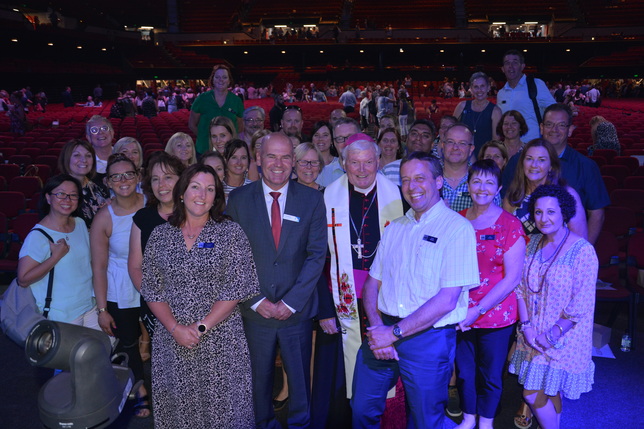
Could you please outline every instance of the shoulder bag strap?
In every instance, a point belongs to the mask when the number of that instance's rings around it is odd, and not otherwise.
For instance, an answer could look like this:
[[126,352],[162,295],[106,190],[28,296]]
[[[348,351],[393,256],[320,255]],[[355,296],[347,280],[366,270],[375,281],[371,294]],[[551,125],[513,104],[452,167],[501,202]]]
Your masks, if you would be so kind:
[[[48,316],[48,314],[51,308],[52,294],[53,288],[54,266],[49,273],[48,284],[46,296],[45,303],[43,310],[43,315],[46,319]],[[51,236],[41,228],[33,228],[32,231],[38,231],[42,233],[46,237],[47,237],[50,242],[54,242]]]
[[541,124],[542,118],[540,110],[537,99],[537,89],[534,76],[526,76],[526,81],[527,83],[529,96],[533,104],[533,106],[537,119],[538,123]]

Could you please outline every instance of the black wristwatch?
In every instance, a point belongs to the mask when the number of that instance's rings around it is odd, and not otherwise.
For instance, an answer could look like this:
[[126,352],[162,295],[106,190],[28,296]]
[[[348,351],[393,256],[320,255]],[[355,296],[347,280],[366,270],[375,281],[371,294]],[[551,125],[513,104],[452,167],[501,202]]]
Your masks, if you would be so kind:
[[396,324],[394,325],[393,326],[393,334],[399,339],[403,339],[403,334],[401,328]]
[[205,333],[207,330],[207,326],[205,324],[201,323],[198,326],[198,331],[201,333]]

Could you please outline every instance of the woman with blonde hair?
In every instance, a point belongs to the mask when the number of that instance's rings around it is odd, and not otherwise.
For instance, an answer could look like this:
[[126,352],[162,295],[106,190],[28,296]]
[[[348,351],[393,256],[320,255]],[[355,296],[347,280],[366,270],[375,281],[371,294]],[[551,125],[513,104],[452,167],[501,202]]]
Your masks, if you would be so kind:
[[165,151],[181,160],[185,167],[197,163],[196,152],[194,142],[191,136],[182,132],[177,132],[171,136],[166,145]]
[[140,144],[136,138],[132,137],[123,137],[115,143],[113,149],[113,153],[122,153],[132,160],[137,169],[139,173],[141,169],[143,164],[142,148]]

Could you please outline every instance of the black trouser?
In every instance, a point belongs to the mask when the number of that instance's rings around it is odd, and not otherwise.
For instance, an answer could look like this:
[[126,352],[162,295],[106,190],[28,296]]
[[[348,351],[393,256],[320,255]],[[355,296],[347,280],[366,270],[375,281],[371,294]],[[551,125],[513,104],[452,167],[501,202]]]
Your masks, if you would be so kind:
[[128,356],[129,360],[128,365],[130,369],[132,369],[135,380],[143,380],[144,377],[143,366],[139,350],[139,338],[141,334],[139,322],[140,312],[140,307],[136,307],[123,309],[119,309],[117,303],[107,301],[107,310],[114,320],[116,327],[111,330],[119,340],[115,352],[125,352]]

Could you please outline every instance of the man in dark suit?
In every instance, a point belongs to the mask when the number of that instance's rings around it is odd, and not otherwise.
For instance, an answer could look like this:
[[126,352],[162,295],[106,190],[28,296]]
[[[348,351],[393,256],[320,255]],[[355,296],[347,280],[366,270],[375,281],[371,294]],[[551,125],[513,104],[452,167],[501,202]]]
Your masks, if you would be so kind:
[[263,174],[262,180],[234,190],[229,196],[227,212],[244,230],[251,244],[260,282],[260,294],[242,304],[242,313],[250,352],[253,375],[253,393],[257,428],[280,428],[273,411],[272,396],[276,350],[279,345],[285,370],[288,376],[289,398],[288,426],[292,428],[310,427],[310,370],[312,330],[312,320],[317,310],[317,296],[316,287],[325,261],[327,236],[325,208],[322,193],[289,180],[294,164],[293,145],[284,133],[271,133],[262,145],[258,162]]

